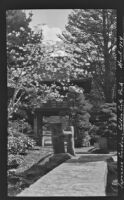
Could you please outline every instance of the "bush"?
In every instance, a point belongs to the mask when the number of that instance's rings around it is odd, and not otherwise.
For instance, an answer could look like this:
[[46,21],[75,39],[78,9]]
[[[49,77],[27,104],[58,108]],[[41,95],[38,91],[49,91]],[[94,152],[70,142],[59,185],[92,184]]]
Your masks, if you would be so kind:
[[12,135],[8,137],[8,153],[11,154],[15,155],[18,154],[22,154],[23,153],[24,154],[26,152],[27,146],[21,137],[16,137]]
[[91,125],[89,121],[90,115],[89,113],[92,107],[93,106],[89,103],[88,99],[86,99],[84,94],[83,91],[78,92],[70,91],[70,93],[68,95],[68,100],[70,105],[71,111],[71,119],[73,126],[74,124],[75,130],[75,147],[81,147],[83,144],[83,139],[85,138],[85,134],[84,133],[90,129]]
[[90,121],[95,125],[94,127],[96,130],[96,135],[103,136],[108,138],[108,142],[110,149],[112,148],[116,148],[117,140],[117,118],[116,103],[106,103],[102,105],[96,111],[91,114],[91,118]]
[[23,142],[24,144],[25,142],[26,148],[27,149],[33,149],[36,144],[36,142],[34,140],[23,134],[21,134],[20,137],[21,140],[22,138]]
[[17,155],[9,154],[8,157],[8,168],[10,169],[11,168],[15,168],[19,166],[17,165],[20,165],[23,161],[23,156],[19,155]]
[[113,104],[107,103],[103,105],[100,108],[100,110],[98,114],[98,119],[97,126],[99,126],[99,129],[97,133],[100,135],[108,137],[108,138],[113,136],[114,138],[117,134],[117,119],[116,108],[116,104],[111,103]]
[[16,122],[9,122],[8,131],[9,136],[8,137],[8,154],[16,155],[21,154],[25,154],[27,149],[33,149],[36,144],[36,142],[32,139],[30,138],[26,135],[20,132],[19,131],[18,124],[17,120]]
[[13,121],[9,121],[8,128],[8,132],[11,133],[19,132],[28,133],[32,132],[32,128],[30,124],[29,123],[24,121],[25,120],[15,120]]
[[8,137],[8,152],[12,154],[21,154],[19,153],[23,154],[25,153],[27,149],[31,149],[34,148],[35,144],[36,146],[36,142],[32,139],[25,135],[21,133],[14,133],[14,134]]
[[28,122],[20,121],[20,125],[19,132],[28,133],[32,132],[32,128],[30,124]]

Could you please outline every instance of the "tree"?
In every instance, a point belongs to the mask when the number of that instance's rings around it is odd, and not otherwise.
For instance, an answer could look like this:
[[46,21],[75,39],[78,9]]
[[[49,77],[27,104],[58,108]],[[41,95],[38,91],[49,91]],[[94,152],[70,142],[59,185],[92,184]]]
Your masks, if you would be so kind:
[[20,31],[20,27],[25,28],[28,33],[30,31],[29,24],[31,21],[32,14],[30,12],[28,17],[27,18],[24,11],[20,10],[7,10],[6,13],[7,28],[7,32],[9,32],[9,33],[13,31],[14,29],[16,32]]
[[74,124],[75,132],[75,146],[77,147],[81,147],[83,144],[83,140],[85,137],[85,133],[88,132],[91,127],[91,125],[89,121],[90,116],[89,111],[91,110],[92,106],[85,97],[85,96],[82,89],[76,86],[70,86],[69,88],[68,99],[71,111],[71,119],[73,126]]
[[8,87],[14,88],[14,92],[12,96],[9,100],[8,109],[8,117],[11,117],[14,113],[18,112],[18,108],[27,107],[33,108],[39,106],[44,102],[45,102],[49,99],[59,99],[62,97],[59,93],[55,84],[48,86],[40,81],[47,80],[55,80],[57,76],[57,78],[61,81],[63,78],[66,79],[68,78],[70,69],[69,65],[69,61],[63,57],[55,56],[56,50],[53,46],[48,46],[42,43],[42,29],[35,32],[30,29],[29,24],[31,20],[31,14],[27,18],[23,10],[18,10],[20,11],[14,10],[8,10],[7,13],[7,64],[8,72],[7,70],[8,82]]
[[[14,93],[11,99],[9,99],[8,112],[8,117],[10,117],[13,112],[16,111],[21,101],[22,96],[25,88],[25,86],[29,87],[33,87],[32,80],[33,75],[35,75],[35,66],[34,68],[33,64],[37,63],[35,62],[37,53],[39,50],[40,46],[37,45],[41,42],[42,35],[40,31],[40,33],[36,33],[31,30],[29,26],[29,24],[31,20],[31,14],[29,14],[29,18],[28,16],[27,18],[23,10],[8,10],[6,14],[7,24],[7,65],[8,87],[14,88]],[[21,89],[23,92],[20,93]],[[35,54],[35,59],[34,57]]]
[[[42,30],[37,30],[37,32],[32,31],[29,26],[31,19],[31,14],[27,18],[23,10],[19,12],[15,10],[7,12],[7,56],[8,78],[8,87],[14,87],[14,93],[12,97],[9,101],[8,110],[8,116],[10,116],[17,112],[19,108],[24,108],[28,107],[32,109],[36,107],[40,107],[43,103],[50,99],[61,100],[65,97],[59,93],[59,89],[62,90],[55,83],[49,86],[43,83],[43,81],[54,80],[58,81],[63,85],[63,89],[66,90],[68,83],[71,78],[77,78],[78,72],[74,70],[72,63],[71,57],[65,53],[65,48],[63,44],[49,45],[42,43]],[[61,54],[65,54],[63,55],[59,54],[61,50]]]
[[87,75],[87,76],[91,75],[92,76],[95,87],[99,92],[99,96],[107,102],[112,102],[114,98],[115,84],[116,57],[116,10],[112,9],[74,9],[68,18],[68,23],[65,28],[65,31],[59,37],[63,40],[67,47],[66,50],[68,53],[72,55],[73,66],[76,70],[83,69],[82,73]]
[[112,148],[117,149],[117,112],[116,103],[106,103],[102,105],[96,111],[96,112],[91,113],[91,117],[90,120],[96,129],[95,132],[96,135],[106,137],[108,140],[108,147]]

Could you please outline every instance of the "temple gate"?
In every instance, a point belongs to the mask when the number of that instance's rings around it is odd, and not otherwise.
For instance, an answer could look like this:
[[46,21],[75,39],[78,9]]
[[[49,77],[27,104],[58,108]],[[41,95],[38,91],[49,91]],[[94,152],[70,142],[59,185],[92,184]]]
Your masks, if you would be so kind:
[[[38,143],[38,145],[42,145],[43,131],[42,126],[43,128],[43,117],[58,116],[63,116],[68,115],[70,119],[70,115],[71,113],[70,110],[70,106],[67,100],[65,98],[65,100],[61,102],[53,101],[52,100],[46,103],[42,104],[43,105],[39,108],[36,108],[34,112],[34,136]],[[62,124],[61,120],[58,122],[51,123],[52,133],[52,141],[54,152],[55,153],[63,153],[65,152],[64,145],[64,140],[63,135]],[[75,84],[84,89],[84,93],[88,93],[90,91],[91,87],[91,79],[84,79],[82,80],[77,80],[73,81],[73,84]],[[45,84],[49,85],[53,83],[53,81],[47,81],[42,83]],[[72,144],[72,139],[74,139],[71,135],[69,137]],[[67,90],[66,92],[68,92]],[[57,82],[56,83],[57,85]]]

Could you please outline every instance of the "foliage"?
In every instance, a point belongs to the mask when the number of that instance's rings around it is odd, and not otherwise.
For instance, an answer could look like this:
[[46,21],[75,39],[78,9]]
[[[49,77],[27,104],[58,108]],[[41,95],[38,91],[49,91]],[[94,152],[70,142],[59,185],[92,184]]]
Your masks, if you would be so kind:
[[[23,161],[23,157],[24,156],[20,155],[9,154],[8,157],[8,166],[9,168],[13,168],[14,166],[14,168],[21,164]],[[8,173],[10,174],[9,171]]]
[[59,99],[61,98],[61,96],[55,87],[57,85],[48,86],[40,82],[43,80],[48,80],[58,78],[60,77],[62,80],[69,68],[68,65],[69,65],[67,61],[60,57],[59,59],[54,56],[54,47],[42,44],[42,31],[38,30],[37,32],[33,31],[29,28],[29,24],[31,20],[32,15],[30,13],[28,18],[26,17],[25,12],[21,10],[17,11],[18,10],[7,10],[7,51],[8,83],[8,87],[14,88],[14,92],[13,96],[9,99],[8,106],[8,119],[12,118],[13,114],[20,112],[21,109],[26,108],[33,108],[39,106],[50,98]]
[[90,130],[91,125],[89,121],[90,116],[89,112],[92,107],[92,106],[85,97],[82,90],[81,89],[77,87],[71,86],[70,88],[70,92],[68,96],[71,108],[71,119],[73,124],[75,128],[75,145],[78,147],[82,146],[82,142],[85,136],[85,132]]
[[[55,100],[60,101],[65,97],[59,92],[63,89],[64,90],[68,89],[67,84],[71,78],[77,78],[80,73],[80,70],[76,71],[72,64],[72,57],[68,54],[66,54],[64,45],[62,42],[54,44],[46,44],[42,42],[42,30],[33,31],[28,27],[32,17],[31,13],[27,18],[24,11],[20,10],[18,14],[17,10],[7,11],[7,51],[8,83],[8,87],[14,88],[14,92],[13,96],[9,99],[8,104],[8,118],[12,119],[13,115],[21,115],[24,109],[30,109],[32,110],[36,107],[40,107],[44,103],[50,100]],[[55,83],[51,85],[47,85],[43,83],[43,81],[56,80],[61,83],[62,87],[56,85]],[[63,56],[61,54],[64,52]],[[83,73],[83,77],[85,76]]]
[[[117,118],[116,103],[106,103],[102,105],[96,111],[96,112],[91,113],[91,117],[90,121],[94,124],[96,128],[95,132],[96,132],[96,135],[104,136],[108,138],[108,142],[111,147],[115,145],[116,145],[117,141]],[[95,133],[93,134],[95,135]]]
[[18,154],[22,153],[21,154],[23,153],[23,155],[26,151],[26,145],[22,139],[23,138],[17,137],[15,137],[11,135],[12,136],[8,136],[8,153],[11,154],[15,154],[13,155]]
[[8,128],[8,134],[11,134],[9,135],[16,133],[21,132],[19,133],[24,133],[28,134],[28,133],[32,132],[32,128],[30,124],[29,123],[24,121],[25,120],[12,120],[14,121],[9,121]]
[[115,87],[115,81],[116,59],[116,31],[117,27],[116,18],[116,10],[112,9],[73,9],[72,13],[69,15],[68,20],[65,31],[59,37],[63,40],[66,45],[66,50],[72,57],[72,62],[74,70],[82,70],[82,73],[88,75],[92,76],[94,84],[94,88],[98,91],[99,95],[107,102],[112,102],[114,97]]
[[22,121],[22,124],[19,130],[19,132],[23,131],[22,132],[27,134],[32,132],[33,131],[31,125],[27,122]]
[[7,10],[6,14],[7,28],[8,32],[14,31],[12,30],[18,31],[20,30],[20,26],[21,27],[25,28],[27,32],[28,32],[30,28],[28,27],[29,23],[31,20],[32,14],[30,13],[28,18],[26,18],[25,12],[21,10]]
[[102,105],[101,105],[99,109],[95,114],[96,116],[92,115],[94,116],[91,117],[95,119],[91,121],[96,124],[99,128],[99,130],[97,132],[98,134],[109,137],[110,136],[115,135],[116,137],[117,132],[116,128],[117,124],[117,118],[116,105],[115,103],[109,104],[110,103],[106,103]]
[[[31,20],[32,15],[30,13],[28,18],[27,16],[26,18],[25,12],[21,10],[9,10],[6,12],[7,26],[7,65],[8,71],[7,69],[8,83],[8,87],[14,88],[14,93],[11,99],[9,99],[8,106],[8,117],[10,118],[12,114],[18,110],[18,108],[21,104],[21,100],[23,95],[25,91],[25,85],[28,87],[33,87],[31,78],[33,75],[31,74],[35,74],[35,70],[31,70],[35,67],[31,65],[35,64],[35,61],[37,52],[35,53],[35,45],[40,43],[41,41],[42,36],[41,32],[36,33],[30,29],[29,24]],[[38,51],[38,46],[36,46],[37,48],[36,50]],[[34,54],[35,54],[35,58],[34,59]]]
[[13,154],[22,154],[26,153],[26,150],[29,149],[33,148],[36,144],[35,141],[22,133],[17,132],[15,133],[11,133],[8,137],[8,153]]
[[[92,123],[90,130],[89,129],[89,134],[91,138],[91,142],[93,146],[94,142],[96,142],[98,137],[97,134],[98,129],[99,131],[99,127],[93,124]],[[90,121],[91,121],[91,120],[90,119]]]
[[13,166],[15,167],[16,165],[16,167],[21,164],[23,160],[23,156],[21,155],[24,155],[27,151],[29,149],[33,149],[36,144],[36,142],[32,139],[22,133],[18,132],[18,130],[16,124],[14,128],[14,126],[12,127],[13,126],[8,127],[8,134],[9,132],[8,141],[8,164],[9,168],[13,167]]
[[36,142],[32,139],[20,132],[19,133],[20,127],[19,129],[20,122],[16,121],[12,122],[9,121],[8,130],[8,167],[11,168],[16,167],[21,164],[23,160],[23,156],[21,155],[24,155],[28,149],[33,149],[36,144]]

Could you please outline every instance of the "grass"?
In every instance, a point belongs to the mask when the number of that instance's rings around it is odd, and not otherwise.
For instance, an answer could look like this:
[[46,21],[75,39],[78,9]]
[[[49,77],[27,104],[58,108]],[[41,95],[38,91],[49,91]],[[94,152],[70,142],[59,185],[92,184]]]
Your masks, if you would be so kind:
[[53,152],[53,150],[51,146],[42,147],[36,146],[35,147],[35,148],[31,150],[28,151],[26,157],[25,155],[24,160],[21,165],[17,168],[16,173],[16,174],[20,174],[20,173],[25,171],[32,167],[33,165],[42,159],[43,159],[49,155],[51,155]]

